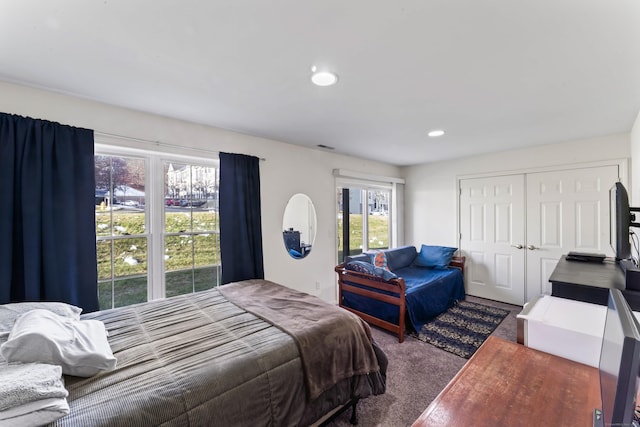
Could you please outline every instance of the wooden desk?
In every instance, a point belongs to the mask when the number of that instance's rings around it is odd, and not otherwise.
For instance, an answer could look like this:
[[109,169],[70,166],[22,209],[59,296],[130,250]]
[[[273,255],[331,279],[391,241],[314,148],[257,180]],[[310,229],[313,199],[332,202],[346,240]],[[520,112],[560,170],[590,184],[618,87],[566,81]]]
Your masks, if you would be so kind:
[[487,340],[415,422],[413,427],[439,426],[455,427],[540,426],[551,426],[592,427],[593,409],[601,407],[598,369],[491,336]]

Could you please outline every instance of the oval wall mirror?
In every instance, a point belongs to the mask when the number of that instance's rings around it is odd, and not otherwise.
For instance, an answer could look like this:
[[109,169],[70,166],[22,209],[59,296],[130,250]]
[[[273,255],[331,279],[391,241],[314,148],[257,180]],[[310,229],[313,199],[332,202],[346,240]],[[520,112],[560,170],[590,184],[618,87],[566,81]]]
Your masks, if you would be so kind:
[[285,248],[291,257],[295,259],[301,259],[307,256],[311,251],[316,235],[316,214],[315,209],[311,200],[307,195],[299,193],[292,196],[288,202],[283,215],[283,237]]

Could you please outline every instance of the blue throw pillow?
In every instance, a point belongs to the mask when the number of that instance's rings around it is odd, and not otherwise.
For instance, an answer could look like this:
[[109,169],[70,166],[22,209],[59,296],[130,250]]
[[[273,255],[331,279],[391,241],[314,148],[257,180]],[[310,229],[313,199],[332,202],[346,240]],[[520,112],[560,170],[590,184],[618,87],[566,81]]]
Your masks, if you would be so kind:
[[416,266],[438,269],[443,269],[447,268],[454,254],[458,248],[439,246],[422,245],[420,252],[414,261]]

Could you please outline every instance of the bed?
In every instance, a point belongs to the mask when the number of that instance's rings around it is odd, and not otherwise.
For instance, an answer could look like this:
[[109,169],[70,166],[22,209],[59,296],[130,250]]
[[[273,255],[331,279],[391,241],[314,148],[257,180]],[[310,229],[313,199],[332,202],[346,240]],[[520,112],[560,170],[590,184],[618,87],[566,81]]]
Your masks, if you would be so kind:
[[116,369],[87,378],[64,376],[65,387],[68,391],[69,414],[50,425],[58,427],[123,426],[208,426],[311,425],[337,409],[355,403],[359,399],[385,392],[386,356],[373,342],[368,326],[356,316],[317,298],[265,280],[251,280],[226,285],[206,291],[109,310],[81,315],[81,320],[97,319],[103,322],[109,334],[109,343],[117,362]]
[[[399,343],[404,341],[406,325],[418,332],[424,324],[465,297],[463,274],[466,259],[462,256],[453,256],[453,251],[457,249],[423,245],[419,253],[414,246],[406,246],[380,251],[386,257],[385,264],[391,271],[386,271],[376,267],[362,267],[370,264],[370,254],[363,254],[347,258],[347,262],[334,267],[338,277],[340,306],[356,314],[368,322],[398,335]],[[416,263],[420,256],[431,251],[441,252],[447,250],[448,255],[444,257],[439,256],[436,263],[432,265],[427,262],[421,265]]]

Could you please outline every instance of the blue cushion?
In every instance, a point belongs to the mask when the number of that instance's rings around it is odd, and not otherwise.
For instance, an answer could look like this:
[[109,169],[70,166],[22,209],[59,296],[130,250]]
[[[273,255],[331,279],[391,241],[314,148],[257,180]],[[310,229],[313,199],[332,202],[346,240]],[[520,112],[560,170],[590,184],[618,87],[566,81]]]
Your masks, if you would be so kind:
[[387,267],[392,271],[397,273],[398,269],[410,266],[413,262],[417,255],[416,247],[412,246],[401,246],[403,247],[394,248],[385,250],[387,261]]
[[373,264],[361,261],[351,261],[345,264],[345,269],[349,270],[367,274],[382,278],[385,280],[388,280],[399,277],[397,275],[389,271],[379,267],[374,266]]
[[414,264],[418,266],[439,269],[443,269],[447,268],[454,254],[458,248],[439,246],[422,245],[420,252],[414,261]]

